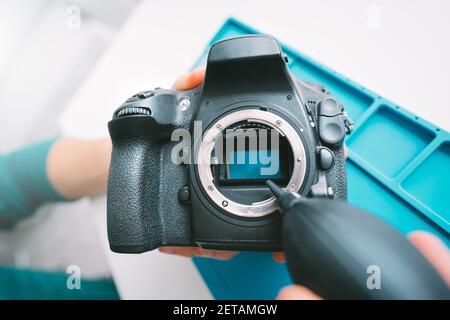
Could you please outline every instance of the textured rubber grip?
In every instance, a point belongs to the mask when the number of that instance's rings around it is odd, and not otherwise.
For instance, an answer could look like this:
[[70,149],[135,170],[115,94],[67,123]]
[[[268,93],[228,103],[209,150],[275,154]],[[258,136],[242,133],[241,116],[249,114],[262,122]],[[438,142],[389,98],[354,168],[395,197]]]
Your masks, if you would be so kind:
[[188,184],[188,174],[186,168],[173,162],[171,158],[171,150],[176,142],[171,142],[170,139],[174,126],[157,124],[151,116],[132,116],[117,119],[112,121],[108,125],[113,144],[112,156],[108,183],[107,206],[107,214],[108,236],[111,250],[124,253],[135,253],[149,251],[165,245],[184,246],[193,245],[191,235],[189,206],[178,203],[178,191]]
[[117,252],[125,252],[134,253],[147,251],[159,246],[162,241],[162,228],[158,210],[154,205],[159,196],[159,182],[149,180],[158,178],[157,169],[159,165],[159,156],[160,150],[157,146],[148,122],[149,117],[130,117],[109,122],[109,129],[113,144],[111,163],[108,182],[107,205],[107,216],[108,236],[111,250]]
[[344,150],[342,146],[338,148],[331,149],[334,155],[334,164],[332,168],[328,171],[326,175],[328,184],[328,187],[331,187],[334,193],[334,199],[336,200],[347,201],[347,181],[346,174],[345,161]]

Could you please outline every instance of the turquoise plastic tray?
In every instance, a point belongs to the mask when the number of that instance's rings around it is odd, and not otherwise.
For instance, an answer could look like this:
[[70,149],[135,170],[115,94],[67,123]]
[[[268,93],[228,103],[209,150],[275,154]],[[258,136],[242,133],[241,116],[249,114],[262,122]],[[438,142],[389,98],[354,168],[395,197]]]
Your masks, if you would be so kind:
[[[293,74],[301,80],[318,82],[326,86],[337,99],[343,104],[355,123],[355,131],[345,140],[349,151],[347,166],[349,202],[371,212],[389,223],[405,235],[414,230],[425,230],[436,234],[450,247],[450,144],[450,137],[449,133],[418,117],[392,102],[369,90],[302,54],[282,44],[283,51],[289,56],[289,65]],[[281,287],[291,282],[285,265],[274,263],[269,253],[240,253],[237,257],[229,261],[221,261],[199,258],[193,259],[215,299],[273,299]],[[245,34],[255,34],[260,33],[231,17],[222,27],[208,45],[195,67],[204,64],[209,47],[218,40]]]

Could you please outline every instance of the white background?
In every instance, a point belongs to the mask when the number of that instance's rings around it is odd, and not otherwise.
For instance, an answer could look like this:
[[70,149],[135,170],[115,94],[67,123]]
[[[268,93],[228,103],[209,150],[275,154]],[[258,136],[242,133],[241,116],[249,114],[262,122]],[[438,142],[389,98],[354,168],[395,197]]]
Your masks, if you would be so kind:
[[[450,77],[450,1],[411,1],[401,0],[391,1],[337,0],[307,1],[243,1],[239,0],[217,1],[158,1],[146,1],[130,18],[112,46],[85,84],[84,92],[76,97],[65,116],[63,124],[66,132],[87,135],[105,135],[106,126],[99,125],[110,118],[112,109],[120,104],[131,92],[155,86],[170,86],[176,76],[189,68],[202,51],[207,42],[227,17],[234,16],[263,32],[270,33],[289,45],[428,120],[446,129],[450,129],[450,104],[445,97],[449,91]],[[379,28],[374,27],[374,13],[379,10]],[[89,110],[90,118],[80,117]]]
[[[0,45],[2,49],[0,60],[0,150],[4,151],[58,131],[66,135],[90,138],[107,136],[106,124],[115,108],[134,92],[159,86],[169,87],[178,75],[188,70],[226,18],[233,16],[261,31],[272,34],[283,42],[446,130],[450,129],[450,106],[447,98],[450,88],[450,1],[390,0],[280,0],[174,1],[167,0],[73,1],[81,6],[81,29],[68,31],[65,23],[68,1],[37,1],[7,1],[0,4]],[[87,199],[68,205],[52,207],[53,214],[36,221],[27,221],[11,234],[1,235],[0,255],[6,247],[15,247],[14,263],[19,266],[58,270],[73,263],[82,265],[82,272],[93,276],[113,274],[123,298],[209,298],[210,294],[190,261],[153,252],[142,255],[124,256],[112,254],[107,247],[105,224],[105,200],[101,198],[93,201]],[[31,11],[35,17],[30,24]]]

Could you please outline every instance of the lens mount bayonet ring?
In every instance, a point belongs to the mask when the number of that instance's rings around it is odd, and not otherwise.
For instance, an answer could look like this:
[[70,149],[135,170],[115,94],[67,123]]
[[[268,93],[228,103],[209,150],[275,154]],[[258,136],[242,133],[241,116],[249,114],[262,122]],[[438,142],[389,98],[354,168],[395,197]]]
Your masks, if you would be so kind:
[[288,183],[285,189],[297,192],[303,183],[306,171],[306,155],[303,143],[299,135],[293,127],[284,119],[274,113],[257,109],[244,109],[226,115],[212,124],[203,137],[196,154],[196,161],[199,181],[204,191],[207,195],[216,205],[229,213],[242,217],[250,218],[261,217],[268,215],[278,209],[275,198],[271,197],[263,201],[253,203],[249,205],[238,203],[224,196],[218,189],[215,184],[211,169],[211,155],[216,144],[216,140],[222,133],[225,128],[242,121],[246,121],[250,123],[262,124],[278,131],[279,134],[287,140],[291,147],[293,158],[293,165],[292,174]]

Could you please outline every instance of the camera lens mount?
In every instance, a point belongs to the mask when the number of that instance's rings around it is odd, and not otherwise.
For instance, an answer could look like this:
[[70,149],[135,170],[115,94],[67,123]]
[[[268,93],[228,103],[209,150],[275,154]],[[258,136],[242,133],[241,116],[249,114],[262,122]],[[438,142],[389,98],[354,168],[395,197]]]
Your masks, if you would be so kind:
[[200,184],[208,198],[217,206],[229,213],[240,217],[251,218],[263,217],[272,213],[278,209],[275,198],[272,196],[262,201],[253,202],[250,204],[245,204],[234,201],[222,193],[215,183],[211,165],[215,164],[212,155],[214,149],[217,141],[222,135],[223,130],[240,122],[245,121],[250,124],[261,125],[277,131],[279,135],[287,140],[292,151],[293,163],[291,176],[287,185],[283,187],[287,190],[297,192],[300,188],[306,175],[306,152],[301,138],[298,133],[287,120],[270,111],[265,111],[258,109],[244,109],[227,114],[214,122],[205,133],[196,153],[197,172]]

